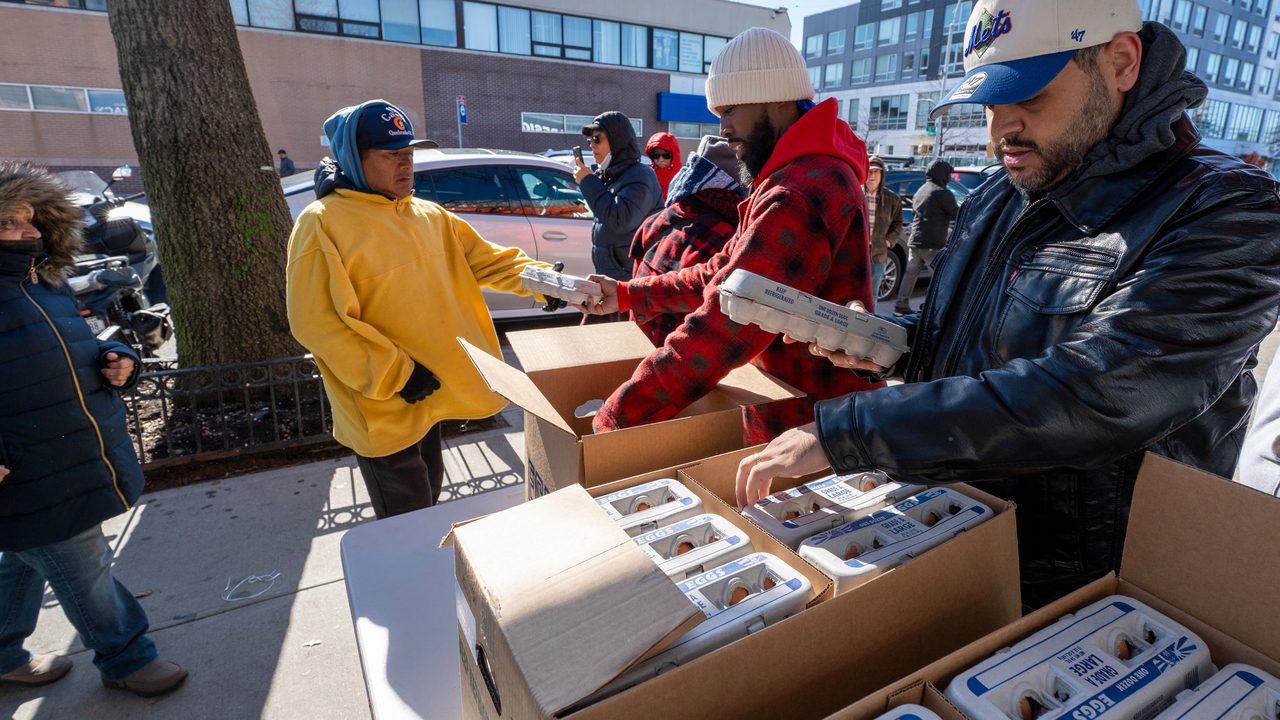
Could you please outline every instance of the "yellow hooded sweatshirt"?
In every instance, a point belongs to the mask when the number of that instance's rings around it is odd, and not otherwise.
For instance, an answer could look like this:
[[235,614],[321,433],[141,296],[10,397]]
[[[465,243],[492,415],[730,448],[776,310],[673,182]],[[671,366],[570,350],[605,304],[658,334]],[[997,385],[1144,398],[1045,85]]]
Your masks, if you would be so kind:
[[[380,195],[339,188],[306,208],[298,219],[289,240],[286,290],[288,315],[293,335],[315,356],[333,410],[335,439],[364,457],[382,457],[403,450],[421,439],[435,423],[445,419],[475,419],[491,416],[505,407],[505,400],[490,391],[454,337],[463,338],[501,359],[496,332],[481,292],[481,286],[528,296],[517,276],[525,266],[550,267],[515,248],[502,247],[484,240],[468,223],[437,205],[412,196],[394,201]],[[442,386],[423,401],[410,405],[399,396],[417,361],[434,373]]]

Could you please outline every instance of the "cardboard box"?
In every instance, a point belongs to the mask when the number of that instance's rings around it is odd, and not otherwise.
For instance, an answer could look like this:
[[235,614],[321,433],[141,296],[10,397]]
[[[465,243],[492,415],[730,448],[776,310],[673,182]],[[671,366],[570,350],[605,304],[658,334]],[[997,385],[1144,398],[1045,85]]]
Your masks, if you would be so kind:
[[617,480],[658,468],[691,461],[743,446],[742,406],[760,404],[804,395],[749,364],[734,370],[713,391],[670,420],[597,435],[592,433],[591,417],[576,412],[587,402],[605,400],[632,375],[640,361],[655,348],[634,323],[622,322],[543,329],[510,333],[507,337],[523,372],[459,339],[491,389],[525,410],[526,499],[574,484],[593,485]]
[[906,686],[925,680],[943,689],[957,674],[1075,610],[1114,594],[1130,596],[1188,628],[1207,643],[1216,666],[1237,662],[1250,664],[1274,675],[1280,670],[1280,616],[1275,609],[1275,599],[1280,586],[1280,499],[1154,454],[1148,454],[1137,478],[1119,577],[1111,574],[919,670],[830,717],[834,720],[862,720],[886,709],[889,698]]
[[[589,489],[594,497],[674,474],[702,499],[705,511],[725,516],[747,532],[756,548],[779,556],[810,578],[816,595],[807,610],[594,705],[565,716],[574,720],[762,717],[821,718],[909,671],[1017,618],[1021,611],[1013,506],[970,488],[964,488],[991,505],[995,517],[949,542],[834,599],[829,579],[724,501],[733,497],[733,472],[747,449]],[[595,659],[597,640],[573,622],[574,613],[556,612],[560,624],[544,631],[561,645],[547,653],[525,641],[504,639],[507,622],[534,621],[536,613],[504,605],[501,618],[485,607],[473,610],[482,640],[499,648],[485,651],[492,672],[486,674],[462,631],[461,660],[465,718],[498,718],[497,704],[484,683],[494,677],[503,718],[550,718],[562,709],[546,698],[561,700],[580,691],[583,697],[605,683],[598,678],[630,665],[617,656],[591,663],[589,683],[582,668],[568,665],[562,658]],[[486,527],[456,529],[460,585],[487,588],[487,572],[501,573],[506,565],[475,566],[469,546]],[[479,521],[521,539],[525,552],[538,556],[559,551],[521,528],[511,510]],[[662,651],[653,639],[676,624],[669,618],[662,622],[649,618],[650,635],[609,639],[629,646],[632,658]],[[577,611],[589,627],[598,620],[596,613],[639,613],[635,605],[579,602]],[[584,543],[588,526],[578,522],[579,508],[557,506],[554,516],[576,528]],[[544,578],[577,571],[575,554],[560,568],[540,568]],[[561,672],[539,678],[523,672],[524,667],[559,667]],[[626,588],[637,587],[648,569],[634,568],[637,577],[624,580]],[[460,600],[478,601],[483,594],[471,589],[460,591]],[[571,488],[521,506],[528,507],[581,489]],[[538,600],[547,609],[569,600],[550,596]],[[563,683],[577,683],[574,693],[559,692]]]

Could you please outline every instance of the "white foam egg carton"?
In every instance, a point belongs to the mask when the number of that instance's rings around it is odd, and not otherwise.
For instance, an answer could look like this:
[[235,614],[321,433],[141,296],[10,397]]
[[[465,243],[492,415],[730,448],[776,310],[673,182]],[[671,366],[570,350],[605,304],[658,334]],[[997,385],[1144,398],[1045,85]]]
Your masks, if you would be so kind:
[[1251,666],[1240,664],[1230,664],[1192,691],[1184,692],[1173,705],[1157,716],[1154,720],[1275,720],[1280,717],[1280,680],[1269,674]]
[[1132,598],[1112,595],[1071,614],[960,674],[948,686],[945,695],[972,720],[1133,720],[1150,718],[1172,703],[1179,693],[1209,678],[1214,672],[1208,649],[1202,640],[1186,628]]
[[660,479],[596,498],[596,503],[621,527],[632,537],[644,534],[676,521],[702,513],[702,501],[678,481],[673,479]]
[[769,332],[786,334],[797,340],[815,344],[829,351],[841,351],[853,356],[868,359],[884,367],[892,366],[908,348],[908,334],[906,329],[894,323],[871,314],[860,312],[806,293],[742,269],[736,269],[719,288],[720,309],[738,324],[754,324]]
[[882,715],[878,716],[877,720],[941,720],[941,718],[934,712],[922,706],[913,704],[906,704],[898,707]]
[[778,622],[802,610],[809,600],[811,585],[805,577],[776,556],[766,553],[754,553],[677,583],[678,587],[706,618],[667,649],[624,673],[586,700],[584,704],[598,701],[693,660],[714,650]]
[[581,305],[589,301],[594,302],[603,296],[599,283],[579,277],[536,266],[527,266],[519,273],[524,289],[541,294],[545,297],[552,297],[562,300],[571,305]]
[[855,520],[835,529],[810,537],[799,546],[799,554],[835,580],[835,593],[840,594],[936,546],[991,517],[992,513],[987,506],[953,490],[945,488],[935,488],[920,493],[889,507]]
[[749,536],[722,516],[705,513],[672,523],[635,538],[634,542],[666,574],[676,580],[682,580],[753,552]]
[[892,481],[881,472],[865,472],[846,475],[831,475],[795,488],[773,494],[743,510],[744,514],[794,550],[807,538],[839,526],[858,516],[867,514],[903,499],[921,490],[922,486],[906,485]]

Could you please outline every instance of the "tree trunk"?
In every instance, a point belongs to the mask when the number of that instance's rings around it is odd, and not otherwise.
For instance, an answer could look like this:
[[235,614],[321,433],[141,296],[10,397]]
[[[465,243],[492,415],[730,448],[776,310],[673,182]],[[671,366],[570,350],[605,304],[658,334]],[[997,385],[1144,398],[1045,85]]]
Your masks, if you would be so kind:
[[302,352],[289,332],[284,300],[286,242],[292,223],[252,94],[229,3],[224,0],[111,0],[108,7],[134,143],[140,160],[176,325],[180,364],[187,367],[280,357]]

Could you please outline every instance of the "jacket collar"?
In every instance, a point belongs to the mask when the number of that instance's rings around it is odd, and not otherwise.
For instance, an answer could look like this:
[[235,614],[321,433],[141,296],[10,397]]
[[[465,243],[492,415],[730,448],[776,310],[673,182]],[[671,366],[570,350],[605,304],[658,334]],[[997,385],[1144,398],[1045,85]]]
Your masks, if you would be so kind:
[[834,157],[848,164],[854,171],[859,185],[866,182],[868,163],[865,143],[853,133],[849,125],[838,118],[838,107],[835,98],[829,98],[806,112],[783,133],[770,157],[754,182],[754,187],[759,187],[770,175],[798,158],[809,155],[824,155]]
[[24,253],[0,250],[0,286],[16,286],[29,276],[33,261],[32,256]]

